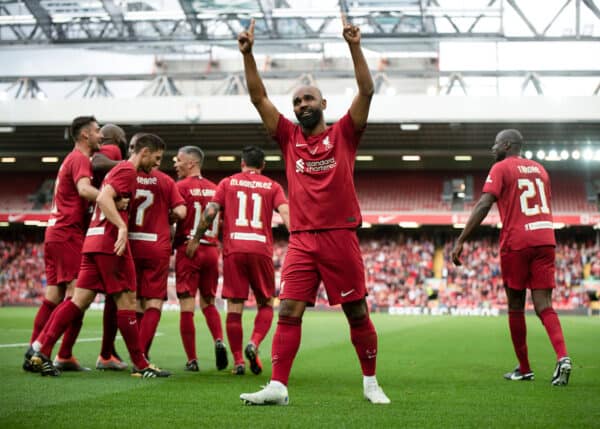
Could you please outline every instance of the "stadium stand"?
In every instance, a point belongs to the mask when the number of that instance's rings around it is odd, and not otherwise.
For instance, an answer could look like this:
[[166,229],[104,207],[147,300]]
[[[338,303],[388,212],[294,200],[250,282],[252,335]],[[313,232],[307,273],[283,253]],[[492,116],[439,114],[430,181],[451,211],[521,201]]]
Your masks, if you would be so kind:
[[[453,267],[449,257],[453,242],[447,241],[438,247],[428,238],[395,240],[370,238],[361,240],[361,248],[364,258],[370,305],[376,310],[396,306],[410,307],[425,306],[484,308],[504,308],[506,304],[500,271],[500,264],[497,240],[488,238],[472,241],[465,248],[463,267]],[[34,242],[0,241],[0,305],[31,305],[40,302],[46,282],[43,266],[43,244]],[[558,243],[557,247],[556,270],[557,289],[554,293],[556,308],[564,310],[575,310],[588,304],[589,298],[581,286],[585,277],[600,280],[600,245],[589,242],[582,245],[572,239]],[[278,280],[288,242],[280,240],[275,243],[274,256],[276,276]],[[436,252],[442,254],[443,267],[439,270],[441,279],[435,279]],[[317,298],[317,306],[326,304],[327,298],[322,287]],[[169,293],[170,300],[175,301],[175,293]],[[251,298],[249,305],[255,304]]]

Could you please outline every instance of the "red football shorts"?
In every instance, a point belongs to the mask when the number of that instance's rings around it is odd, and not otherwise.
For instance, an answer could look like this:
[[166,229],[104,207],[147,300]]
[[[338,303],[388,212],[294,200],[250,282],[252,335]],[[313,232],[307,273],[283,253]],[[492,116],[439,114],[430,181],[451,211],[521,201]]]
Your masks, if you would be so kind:
[[46,276],[48,285],[56,286],[62,283],[67,283],[77,278],[79,273],[82,256],[81,252],[83,245],[83,240],[74,239],[63,242],[44,242],[44,257]]
[[165,257],[158,259],[154,258],[150,259],[146,258],[134,258],[134,262],[135,266],[137,283],[137,297],[142,298],[167,300],[167,287],[169,271],[169,265],[170,259],[168,253]]
[[323,281],[330,305],[334,305],[363,299],[367,294],[365,283],[364,265],[355,230],[343,229],[291,233],[288,249],[283,266],[280,299],[291,299],[306,302],[310,305],[314,305],[319,285]]
[[186,293],[195,298],[198,289],[202,297],[216,297],[218,282],[218,267],[219,251],[216,246],[200,245],[192,259],[186,256],[185,251],[187,244],[184,244],[177,248],[176,257],[176,289],[178,297],[183,297]]
[[130,256],[118,256],[114,254],[92,253],[87,253],[83,255],[79,277],[77,281],[76,287],[87,289],[103,293],[107,295],[114,295],[124,291],[136,292],[136,275],[133,258]]
[[501,268],[504,285],[512,289],[521,290],[528,288],[531,289],[548,289],[555,288],[555,250],[554,246],[541,246],[525,248],[520,250],[501,252]]
[[274,296],[275,291],[274,268],[272,257],[250,253],[233,253],[223,257],[223,283],[222,298],[247,299],[250,287],[258,300],[267,300]]

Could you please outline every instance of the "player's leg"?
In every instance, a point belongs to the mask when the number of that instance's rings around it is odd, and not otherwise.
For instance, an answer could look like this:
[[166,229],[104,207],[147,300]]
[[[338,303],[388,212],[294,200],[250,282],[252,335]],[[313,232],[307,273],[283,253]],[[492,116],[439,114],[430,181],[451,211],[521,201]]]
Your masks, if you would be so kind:
[[127,290],[111,294],[116,303],[117,309],[117,322],[119,330],[125,342],[134,366],[138,369],[142,369],[147,367],[149,363],[144,356],[139,339],[139,332],[136,315],[136,295],[134,291]]
[[60,283],[58,278],[61,274],[60,259],[60,252],[56,243],[48,242],[44,242],[44,259],[46,276],[48,285],[46,288],[43,301],[34,319],[32,334],[30,338],[31,345],[39,336],[54,310],[64,299],[66,291],[64,283]]
[[535,249],[535,254],[532,260],[531,267],[531,277],[532,299],[536,313],[544,326],[557,357],[557,363],[551,381],[553,385],[567,385],[572,368],[572,364],[571,360],[568,356],[563,333],[559,318],[552,305],[552,291],[555,286],[555,251],[554,247],[546,246]]
[[234,360],[234,368],[232,372],[236,375],[245,375],[245,364],[242,351],[243,343],[243,337],[242,314],[245,300],[232,298],[227,300],[227,307],[226,330],[229,344]]
[[217,246],[201,246],[202,250],[198,252],[201,260],[201,267],[199,291],[200,291],[200,307],[202,311],[209,329],[214,341],[216,366],[218,370],[224,370],[228,365],[227,350],[223,340],[223,332],[221,320],[219,313],[215,305],[215,300],[218,284],[219,271],[218,270],[218,263],[219,255]]
[[271,354],[272,362],[272,373],[271,380],[265,388],[255,393],[245,393],[239,396],[245,404],[270,405],[287,405],[289,401],[287,386],[292,365],[300,345],[302,318],[307,305],[314,305],[319,284],[321,280],[317,268],[313,251],[318,247],[316,234],[307,232],[291,234],[282,274],[280,298],[279,317],[273,338]]
[[30,345],[36,340],[51,316],[51,315],[56,308],[63,300],[65,296],[65,289],[64,285],[48,285],[46,288],[43,300],[34,319],[34,323],[30,341]]
[[[54,361],[54,366],[61,371],[88,371],[91,369],[89,368],[81,366],[77,359],[72,355],[72,350],[80,332],[83,322],[83,312],[81,316],[76,318],[68,327],[65,332],[57,355]],[[68,283],[66,287],[66,299],[70,300],[73,296],[76,282],[76,279]]]
[[378,340],[375,328],[370,318],[365,298],[367,294],[364,265],[356,232],[352,230],[335,230],[319,232],[319,252],[317,258],[317,265],[325,287],[330,305],[341,304],[350,327],[350,336],[361,366],[363,377],[363,393],[366,399],[375,404],[390,404],[389,399],[378,384],[375,373],[378,347]]
[[528,356],[528,348],[526,339],[527,335],[527,330],[525,318],[526,289],[519,290],[511,288],[505,285],[505,289],[508,303],[508,321],[512,344],[519,364],[514,370],[505,374],[504,378],[508,380],[518,381],[522,380],[527,381],[534,379],[534,374],[530,367]]
[[34,324],[30,341],[30,345],[25,353],[22,368],[26,371],[33,372],[37,372],[31,361],[31,359],[36,350],[39,350],[40,346],[38,339],[43,337],[47,328],[52,322],[53,316],[55,316],[55,311],[59,304],[63,301],[65,294],[65,288],[63,284],[62,286],[47,286],[46,289],[44,298],[41,305],[38,310],[34,319]]
[[199,269],[196,256],[192,259],[188,258],[185,253],[185,245],[177,248],[175,266],[176,276],[176,292],[180,307],[180,334],[183,346],[187,359],[185,369],[191,371],[198,371],[198,362],[197,362],[194,314],[196,304],[195,299],[199,282]]
[[167,377],[171,374],[167,371],[163,371],[151,365],[145,357],[141,348],[136,315],[136,273],[133,258],[127,255],[119,257],[113,254],[96,254],[94,257],[105,293],[115,300],[117,307],[117,324],[127,348],[133,364],[132,375],[146,378]]
[[280,303],[279,317],[272,344],[272,373],[271,380],[268,385],[258,392],[241,394],[240,399],[245,403],[251,405],[287,405],[289,401],[287,386],[292,365],[299,348],[301,340],[301,323],[307,302],[288,299],[282,299]]
[[178,292],[178,296],[180,307],[180,334],[187,359],[185,370],[197,371],[198,369],[196,349],[195,326],[194,320],[195,302],[195,296],[191,296],[188,292]]
[[257,313],[254,322],[254,326],[250,340],[245,349],[245,354],[250,363],[250,369],[256,376],[262,372],[262,364],[258,355],[258,350],[262,342],[266,336],[272,324],[273,316],[273,297],[275,294],[275,282],[274,267],[272,257],[252,254],[254,255],[249,255],[250,261],[248,269],[250,280],[250,285],[254,293],[257,304]]
[[258,375],[262,372],[263,367],[260,359],[258,350],[260,345],[266,336],[272,324],[273,316],[273,298],[266,299],[257,297],[257,313],[254,322],[254,328],[250,340],[245,348],[245,355],[250,364],[250,368],[253,374]]
[[115,300],[108,296],[105,298],[103,314],[103,330],[101,348],[100,354],[96,362],[96,369],[103,370],[114,370],[118,371],[126,369],[128,365],[127,363],[123,361],[117,353],[115,347],[115,341],[118,329],[117,320],[117,308]]
[[377,333],[369,315],[367,304],[365,298],[357,301],[343,303],[342,308],[350,326],[350,337],[360,362],[361,368],[363,375],[363,389],[365,398],[375,404],[389,404],[391,401],[385,394],[379,385],[376,376],[376,362],[378,347],[378,340]]
[[143,316],[140,328],[140,338],[143,350],[147,357],[157,329],[160,320],[163,303],[167,297],[167,287],[170,256],[167,254],[158,259],[147,259],[143,271],[138,278],[138,296],[143,297]]
[[54,366],[49,357],[55,344],[71,323],[77,318],[81,318],[97,294],[94,290],[85,289],[77,287],[72,299],[63,301],[63,303],[57,307],[55,316],[45,331],[45,334],[38,339],[40,343],[40,349],[33,355],[32,360],[33,365],[41,371],[42,375],[59,375],[60,373]]
[[508,320],[512,344],[519,363],[518,367],[504,375],[504,379],[515,381],[526,381],[534,379],[534,374],[530,367],[526,337],[527,337],[527,330],[525,316],[526,290],[529,284],[529,279],[530,251],[527,249],[516,251],[503,251],[500,256],[502,277],[507,298],[508,308]]
[[163,303],[163,299],[158,299],[154,298],[152,299],[145,299],[144,312],[143,310],[144,315],[140,329],[140,339],[143,351],[149,357],[149,351],[156,333],[157,328],[160,321]]

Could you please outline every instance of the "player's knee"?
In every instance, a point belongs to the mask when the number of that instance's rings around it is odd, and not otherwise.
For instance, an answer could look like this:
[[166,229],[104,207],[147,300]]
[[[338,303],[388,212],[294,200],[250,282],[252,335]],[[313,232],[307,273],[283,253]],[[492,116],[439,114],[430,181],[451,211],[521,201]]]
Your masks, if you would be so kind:
[[57,305],[61,302],[62,302],[65,296],[65,289],[59,286],[48,286],[46,289],[45,295],[45,299]]
[[306,305],[307,304],[299,301],[285,299],[281,301],[279,311],[279,316],[290,317],[302,317]]

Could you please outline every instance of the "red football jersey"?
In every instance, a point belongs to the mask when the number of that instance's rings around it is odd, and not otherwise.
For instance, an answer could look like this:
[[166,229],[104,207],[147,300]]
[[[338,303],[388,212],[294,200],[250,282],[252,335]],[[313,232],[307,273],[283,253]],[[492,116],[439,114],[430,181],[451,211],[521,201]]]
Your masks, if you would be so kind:
[[273,253],[272,224],[273,211],[281,205],[287,203],[282,187],[278,183],[263,175],[252,171],[239,173],[222,180],[219,184],[213,201],[219,204],[223,210],[223,254],[227,255],[231,253],[252,253],[261,254],[271,257]]
[[361,223],[361,215],[353,180],[353,174],[356,152],[363,130],[356,130],[350,116],[346,115],[318,135],[307,137],[303,135],[301,127],[292,123],[281,114],[276,133],[274,137],[280,146],[285,161],[290,201],[290,216],[291,232],[298,231],[349,228],[357,228]]
[[[177,186],[181,195],[185,201],[187,210],[187,214],[184,220],[177,223],[174,246],[177,247],[193,237],[201,219],[201,217],[208,203],[213,200],[217,187],[215,183],[201,176],[191,176],[177,182]],[[207,244],[214,244],[218,243],[219,216],[216,216],[211,229],[207,230],[200,242]]]
[[[97,153],[100,153],[104,155],[109,159],[115,161],[122,161],[122,155],[119,147],[113,144],[103,144]],[[106,174],[105,172],[95,172],[94,177],[92,182],[93,186],[99,188]]]
[[173,179],[155,168],[150,174],[140,171],[137,176],[135,193],[130,205],[129,236],[131,250],[134,257],[154,258],[158,259],[169,255],[171,250],[169,214],[171,209],[185,204]]
[[501,248],[507,250],[516,250],[531,247],[556,244],[555,239],[551,206],[551,191],[549,177],[543,166],[534,161],[512,156],[508,157],[494,165],[490,171],[482,192],[493,194],[496,198],[502,224],[500,239]]
[[86,213],[88,206],[88,202],[78,194],[76,183],[83,178],[92,179],[92,171],[90,158],[79,150],[75,149],[67,155],[60,167],[55,183],[53,202],[50,216],[45,233],[45,242],[66,241],[74,237],[83,238],[86,224]]
[[[118,231],[117,227],[106,219],[99,206],[95,205],[90,225],[87,231],[83,247],[82,253],[101,253],[114,254],[114,245],[118,235]],[[116,166],[108,172],[102,184],[102,187],[109,185],[114,189],[118,198],[128,198],[131,200],[135,193],[137,172],[132,163],[128,161],[124,161]],[[129,210],[120,211],[121,217],[126,224],[128,224]],[[130,246],[128,245],[124,255],[130,254]]]

